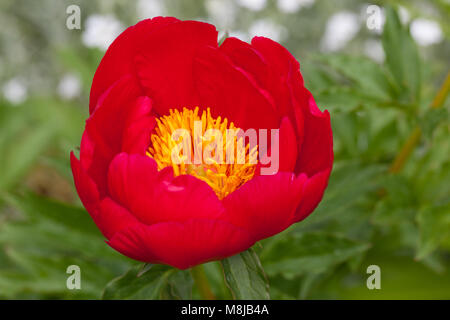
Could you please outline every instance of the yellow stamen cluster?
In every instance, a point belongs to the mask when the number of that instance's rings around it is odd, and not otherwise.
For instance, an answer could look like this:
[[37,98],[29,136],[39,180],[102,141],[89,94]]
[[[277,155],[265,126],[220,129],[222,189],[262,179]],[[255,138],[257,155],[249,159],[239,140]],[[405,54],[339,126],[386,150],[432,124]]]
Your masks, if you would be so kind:
[[[146,154],[155,160],[158,166],[158,171],[171,165],[175,176],[186,174],[192,175],[205,182],[212,188],[221,200],[253,177],[256,169],[257,146],[253,147],[250,152],[248,143],[243,149],[243,138],[235,136],[231,139],[226,139],[227,133],[230,129],[239,130],[226,118],[212,118],[209,108],[200,114],[197,106],[194,110],[184,108],[182,111],[171,109],[168,115],[158,118],[154,132],[151,136],[151,144]],[[176,129],[183,129],[190,134],[190,147],[182,150],[191,152],[190,158],[186,154],[181,156],[176,152],[177,161],[173,161],[174,154],[173,149],[179,147],[181,139],[174,141],[172,134]],[[216,146],[223,145],[223,161],[217,161],[215,149],[210,147],[213,142]],[[222,140],[216,139],[215,135],[209,138],[203,136],[208,129],[215,129],[222,134]],[[226,164],[225,154],[232,150],[234,161]],[[209,145],[211,157],[203,158],[203,152]],[[195,159],[200,153],[202,157],[201,162],[187,161],[187,159]],[[194,131],[194,122],[199,124],[201,120],[201,132],[198,136],[199,127]],[[239,157],[246,161],[238,161]]]

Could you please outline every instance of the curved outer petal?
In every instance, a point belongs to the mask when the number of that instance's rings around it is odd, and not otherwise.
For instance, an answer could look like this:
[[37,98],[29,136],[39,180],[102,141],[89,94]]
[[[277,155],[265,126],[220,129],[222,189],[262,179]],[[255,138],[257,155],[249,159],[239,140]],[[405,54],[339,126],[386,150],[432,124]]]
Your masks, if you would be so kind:
[[295,223],[300,221],[306,218],[317,206],[321,200],[323,196],[325,190],[328,184],[329,177],[331,172],[331,168],[318,173],[317,173],[306,181],[304,188],[302,200],[296,211],[291,223]]
[[90,113],[94,111],[98,104],[98,100],[102,93],[118,79],[127,74],[138,77],[146,94],[151,97],[154,102],[154,110],[161,115],[165,113],[171,108],[181,108],[187,106],[194,106],[199,103],[192,82],[192,70],[193,58],[198,48],[205,45],[217,46],[217,32],[214,26],[206,23],[195,21],[181,21],[174,18],[166,18],[158,17],[145,20],[125,30],[110,46],[100,64],[95,74],[91,90],[90,101]]
[[165,171],[158,172],[155,161],[148,156],[132,155],[121,153],[112,162],[109,169],[108,180],[109,189],[111,196],[128,209],[141,221],[147,224],[170,221],[184,221],[194,218],[203,218],[216,219],[222,216],[224,208],[214,192],[206,183],[190,175],[175,176]]
[[127,75],[116,82],[107,93],[101,104],[89,118],[86,123],[86,130],[101,150],[103,154],[111,156],[119,152],[122,148],[123,134],[126,127],[130,124],[144,116],[150,114],[151,108],[150,100],[147,96],[142,98],[138,83],[131,76]]
[[[293,171],[297,174],[305,174],[309,177],[305,184],[303,197],[291,223],[302,220],[311,213],[320,201],[327,185],[333,161],[333,145],[331,125],[328,111],[321,112],[317,106],[311,94],[304,86],[299,63],[283,46],[269,39],[262,37],[254,37],[250,45],[235,38],[227,38],[220,48],[235,64],[253,76],[258,86],[269,93],[275,102],[277,113],[281,118],[280,125],[280,171]],[[239,193],[240,189],[234,192]]]
[[[311,176],[327,168],[331,167],[333,159],[332,146],[332,135],[328,111],[321,112],[317,107],[312,96],[304,86],[298,61],[291,55],[287,49],[272,40],[262,37],[254,37],[250,45],[235,38],[227,38],[219,49],[231,60],[234,65],[254,79],[258,90],[265,92],[274,102],[277,115],[281,120],[276,127],[285,127],[285,135],[279,139],[283,141],[287,134],[291,147],[295,141],[298,150],[292,152],[285,160],[281,157],[281,170],[292,170],[292,157],[296,154],[298,161],[296,161],[295,170],[297,174],[304,172]],[[295,140],[291,134],[293,130],[295,134]],[[280,153],[285,152],[280,149]],[[285,117],[289,119],[288,123]]]
[[262,88],[267,88],[269,79],[270,71],[268,66],[261,54],[250,44],[233,37],[229,37],[224,40],[220,47],[220,51],[226,54],[231,60],[235,66],[253,76],[257,84]]
[[230,222],[249,231],[254,242],[271,236],[282,231],[292,223],[295,211],[302,196],[303,186],[306,180],[305,174],[297,177],[292,173],[286,172],[280,172],[274,175],[255,177],[240,188],[223,199]]
[[179,21],[178,19],[169,17],[157,17],[152,19],[147,19],[140,22],[133,26],[128,28],[118,36],[108,49],[101,61],[94,76],[90,94],[90,113],[92,113],[98,104],[98,100],[103,93],[116,81],[126,74],[134,74],[135,70],[134,65],[134,58],[141,48],[145,47],[149,48],[150,44],[148,40],[152,33],[168,25]]
[[99,193],[95,184],[82,167],[80,162],[72,152],[71,155],[71,165],[76,188],[82,202],[86,209],[89,213],[99,229],[104,234],[107,239],[111,238],[114,233],[131,225],[139,223],[137,219],[132,216],[129,212],[107,197],[101,200]]
[[205,46],[217,47],[217,31],[214,26],[209,24],[195,21],[183,21],[172,24],[160,29],[152,34],[146,41],[148,41],[147,47],[140,51],[140,54],[136,56],[135,62],[138,76],[147,95],[155,101],[154,108],[159,115],[167,114],[170,109],[181,109],[184,107],[194,107],[200,104],[194,85],[193,76],[193,68],[194,58],[198,50]]
[[304,88],[302,97],[307,108],[307,110],[304,114],[304,133],[303,142],[298,155],[298,160],[296,164],[295,172],[305,172],[310,177],[324,170],[331,169],[334,157],[333,152],[333,139],[329,113],[326,109],[323,113],[319,110],[311,94]]
[[297,140],[294,128],[291,121],[288,117],[283,117],[280,127],[279,136],[279,171],[284,171],[291,172],[294,170],[298,156],[297,145]]
[[266,91],[269,96],[273,99],[278,116],[280,117],[288,115],[293,117],[293,104],[289,88],[288,79],[293,76],[296,76],[297,85],[303,86],[303,82],[299,70],[299,64],[286,49],[277,43],[269,39],[262,37],[254,37],[251,44],[249,44],[235,38],[229,38],[225,40],[220,49],[228,55],[233,62],[235,64],[253,76],[260,87]]
[[132,226],[123,231],[116,233],[108,244],[116,250],[129,257],[143,262],[168,264],[181,269],[185,269],[198,264],[227,257],[247,249],[254,243],[246,231],[227,222],[219,220],[201,219],[192,219],[184,222],[168,222],[158,223],[150,226],[138,225]]
[[84,206],[91,216],[95,214],[98,204],[100,200],[100,196],[96,185],[92,179],[87,173],[82,166],[80,161],[76,158],[73,152],[71,152],[70,157],[72,172],[76,189]]
[[204,107],[211,107],[211,112],[213,117],[226,117],[238,127],[246,130],[250,128],[254,129],[265,128],[278,128],[279,124],[279,120],[270,95],[259,87],[252,76],[233,64],[231,60],[223,53],[219,49],[211,47],[205,47],[200,49],[195,59],[194,74],[194,80],[200,99],[200,106]]
[[101,100],[101,105],[98,106],[86,122],[86,129],[82,140],[80,152],[80,159],[84,168],[94,180],[102,197],[106,194],[106,176],[109,164],[115,155],[123,151],[135,153],[145,154],[147,148],[150,140],[150,135],[155,123],[154,117],[151,113],[152,108],[150,99],[148,97],[140,96],[140,89],[135,79],[128,75],[123,77],[112,86]]
[[[328,111],[321,112],[317,106],[312,95],[303,85],[303,79],[300,72],[300,66],[296,59],[283,47],[279,44],[269,39],[261,37],[256,37],[252,39],[252,46],[257,50],[267,63],[273,75],[271,79],[276,81],[269,82],[269,91],[273,93],[277,101],[285,101],[284,96],[289,98],[290,103],[286,102],[287,110],[279,105],[279,111],[288,116],[295,125],[297,135],[298,147],[298,158],[295,170],[296,174],[305,173],[310,177],[319,172],[326,169],[331,168],[333,160],[333,149],[331,125]],[[285,83],[288,92],[279,91],[279,85]]]
[[107,239],[111,239],[116,233],[127,228],[128,227],[136,225],[141,224],[129,211],[118,204],[110,198],[106,197],[100,202],[98,210],[95,216],[93,217],[94,221],[103,234]]

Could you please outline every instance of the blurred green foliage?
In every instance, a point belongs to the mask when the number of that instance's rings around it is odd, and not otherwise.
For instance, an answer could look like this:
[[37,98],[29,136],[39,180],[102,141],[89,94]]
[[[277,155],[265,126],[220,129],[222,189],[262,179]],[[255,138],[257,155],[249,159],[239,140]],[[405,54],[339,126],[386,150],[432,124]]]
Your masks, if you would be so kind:
[[[314,95],[320,108],[330,110],[334,135],[335,163],[329,186],[322,202],[311,216],[278,235],[263,241],[252,250],[219,262],[204,264],[204,270],[216,298],[262,298],[285,299],[329,298],[368,299],[450,298],[450,171],[449,98],[440,109],[429,109],[449,69],[449,6],[447,1],[398,1],[414,15],[428,15],[440,23],[445,37],[441,44],[419,49],[392,6],[385,7],[386,23],[382,35],[375,35],[363,28],[344,49],[336,53],[320,53],[320,41],[328,16],[338,10],[361,10],[359,1],[318,1],[311,7],[289,15],[278,12],[274,1],[269,1],[267,8],[260,12],[240,10],[233,27],[245,30],[251,21],[264,17],[283,23],[290,35],[282,42],[299,59],[306,86]],[[100,49],[84,47],[80,39],[82,31],[65,29],[65,9],[71,1],[15,1],[1,0],[0,28],[1,82],[17,75],[28,79],[29,96],[22,104],[15,105],[0,97],[0,298],[64,299],[83,298],[200,298],[189,271],[180,272],[166,266],[143,266],[120,255],[106,245],[102,236],[79,202],[73,187],[68,155],[79,143],[87,114],[88,94],[92,77],[103,53]],[[136,23],[135,7],[124,1],[79,1],[83,14],[115,14],[126,26]],[[208,14],[202,1],[172,1],[167,1],[167,13],[183,18],[205,18]],[[58,96],[55,90],[59,78],[68,71],[81,78],[82,90],[79,96],[67,100]],[[419,142],[397,174],[389,172],[390,165],[415,129],[420,128]],[[382,64],[362,55],[362,44],[368,37],[382,41],[385,58]],[[82,290],[68,290],[66,268],[73,263],[81,267]],[[381,290],[370,290],[366,288],[367,268],[371,263],[381,267]],[[388,1],[375,1],[382,6]]]

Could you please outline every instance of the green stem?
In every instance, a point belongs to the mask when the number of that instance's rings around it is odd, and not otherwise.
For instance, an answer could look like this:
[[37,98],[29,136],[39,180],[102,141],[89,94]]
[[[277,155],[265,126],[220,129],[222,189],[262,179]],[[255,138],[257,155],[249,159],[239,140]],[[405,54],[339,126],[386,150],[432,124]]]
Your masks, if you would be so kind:
[[[420,141],[422,131],[420,127],[417,125],[393,161],[389,170],[392,173],[397,173],[401,171],[414,149]],[[448,72],[445,80],[443,84],[433,100],[431,107],[432,109],[436,109],[441,107],[444,103],[447,96],[449,92],[450,86],[450,72]]]
[[202,298],[206,300],[215,300],[216,298],[210,287],[208,280],[204,271],[203,265],[199,265],[192,268],[191,271],[194,281],[199,291]]

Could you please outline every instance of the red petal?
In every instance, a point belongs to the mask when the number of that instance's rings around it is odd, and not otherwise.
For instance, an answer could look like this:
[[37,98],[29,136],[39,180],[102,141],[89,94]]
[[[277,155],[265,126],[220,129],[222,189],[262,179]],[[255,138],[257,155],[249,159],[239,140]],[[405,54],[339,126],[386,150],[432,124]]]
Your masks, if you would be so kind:
[[94,76],[90,94],[90,113],[92,113],[97,105],[98,99],[112,84],[126,74],[134,74],[134,58],[139,50],[155,44],[149,43],[152,34],[167,25],[179,21],[178,19],[167,17],[156,17],[156,18],[144,20],[133,26],[128,28],[111,44],[103,58]]
[[[270,65],[272,70],[276,71],[280,77],[287,75],[295,70],[299,70],[299,64],[297,60],[292,55],[288,50],[278,43],[270,39],[263,37],[254,37],[251,42],[252,46],[263,56],[266,62]],[[301,77],[300,80],[299,85],[303,85],[303,80]]]
[[76,157],[72,151],[70,155],[71,165],[72,171],[76,189],[81,200],[83,204],[86,209],[92,216],[96,213],[98,204],[100,200],[99,192],[95,183],[89,176],[81,165],[80,161]]
[[294,174],[286,172],[280,172],[275,175],[267,176],[259,176],[254,178],[226,197],[223,202],[226,209],[231,223],[248,230],[251,235],[253,240],[257,241],[271,236],[282,231],[289,226],[292,222],[293,215],[302,197],[302,190],[306,177],[302,175],[296,178]]
[[150,137],[156,123],[155,117],[151,113],[152,108],[150,100],[148,97],[139,97],[135,106],[130,112],[127,123],[126,123],[122,138],[122,146],[121,150],[131,154],[135,153],[145,155],[150,143]]
[[249,44],[245,42],[233,37],[229,37],[224,41],[220,47],[220,51],[224,52],[231,60],[235,66],[243,70],[252,75],[260,87],[265,88],[267,87],[269,72],[268,67],[261,54],[256,50]]
[[107,239],[111,239],[114,235],[114,234],[131,226],[136,225],[141,223],[127,210],[108,197],[105,197],[100,203],[99,209],[97,213],[93,218],[96,224],[103,234]]
[[213,191],[206,183],[190,175],[185,175],[174,177],[166,171],[157,172],[156,162],[148,156],[130,155],[123,153],[115,157],[109,168],[108,180],[110,193],[114,199],[127,208],[141,221],[147,224],[151,224],[166,221],[185,221],[192,218],[216,218],[221,216],[224,210],[222,205]]
[[270,91],[278,103],[278,107],[281,114],[287,115],[294,125],[296,134],[298,149],[298,158],[295,173],[307,173],[309,177],[321,171],[331,167],[333,159],[331,126],[328,111],[321,112],[316,105],[312,96],[304,87],[299,64],[293,56],[281,45],[269,39],[261,37],[255,37],[252,41],[252,45],[263,57],[270,68],[271,76],[268,85]]
[[97,186],[100,196],[103,197],[106,192],[106,175],[108,166],[110,162],[110,156],[102,153],[100,148],[96,147],[95,143],[86,130],[85,130],[82,137],[80,148],[80,162],[82,167],[86,172],[90,176]]
[[85,133],[84,133],[81,146],[80,159],[84,167],[97,184],[101,195],[104,195],[106,190],[106,176],[109,164],[115,155],[123,151],[135,153],[145,154],[150,142],[150,133],[154,126],[155,122],[154,118],[151,114],[151,103],[149,97],[138,97],[139,90],[136,82],[129,76],[125,76],[113,86],[102,100],[101,106],[99,106],[87,121]]
[[292,172],[295,166],[297,159],[297,147],[298,149],[297,141],[293,125],[292,124],[288,117],[284,117],[281,122],[280,130],[279,135],[279,159],[280,157],[279,171],[287,171]]
[[217,32],[214,26],[209,24],[195,21],[183,21],[169,25],[154,32],[146,39],[138,40],[144,44],[136,58],[136,68],[138,75],[147,95],[151,97],[154,102],[154,109],[160,115],[167,114],[169,109],[181,109],[184,107],[194,107],[198,105],[199,101],[194,87],[193,74],[193,63],[194,57],[198,49],[203,46],[210,46],[217,47]]
[[204,219],[193,219],[183,223],[175,222],[168,222],[155,224],[150,226],[136,225],[118,233],[110,240],[109,245],[123,254],[133,259],[145,262],[167,264],[181,269],[185,269],[198,264],[214,260],[219,260],[238,253],[249,248],[253,243],[249,238],[247,232],[224,221]]
[[136,108],[145,108],[148,114],[150,112],[149,101],[147,97],[144,104],[140,98],[140,90],[138,84],[131,76],[127,75],[115,83],[103,100],[101,106],[99,106],[87,121],[86,125],[86,129],[98,148],[101,150],[101,153],[108,157],[112,157],[121,150],[123,133],[127,122],[132,123],[134,119],[128,119],[133,115],[140,115],[140,112],[131,112]]
[[277,104],[277,109],[280,115],[283,116],[287,115],[291,118],[294,118],[292,95],[290,91],[290,82],[291,80],[294,86],[303,87],[303,80],[300,73],[298,61],[290,54],[288,50],[276,42],[264,37],[254,37],[252,40],[252,45],[263,58],[265,62],[269,67],[267,86],[268,90],[273,96]]
[[293,221],[293,223],[298,222],[306,218],[317,206],[320,202],[323,196],[325,190],[328,184],[328,180],[331,172],[331,168],[330,168],[315,175],[307,180],[304,187],[304,193],[300,204],[296,211]]
[[278,128],[279,120],[271,97],[268,93],[258,86],[254,78],[243,70],[235,66],[229,58],[217,48],[207,47],[199,50],[198,56],[195,61],[194,72],[194,79],[201,101],[200,105],[204,107],[211,107],[211,112],[214,117],[225,117],[232,121],[236,126],[245,130],[249,128],[257,129],[262,128]]
[[295,172],[300,173],[305,173],[310,177],[317,173],[327,169],[331,169],[333,161],[333,140],[330,120],[330,116],[327,110],[321,112],[318,108],[312,96],[307,90],[303,88],[304,94],[303,93],[304,105],[308,106],[304,113],[304,133],[303,142],[300,149],[296,166]]

